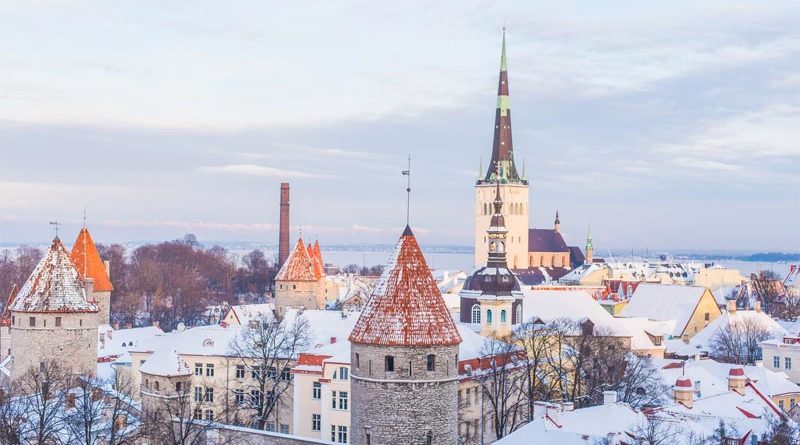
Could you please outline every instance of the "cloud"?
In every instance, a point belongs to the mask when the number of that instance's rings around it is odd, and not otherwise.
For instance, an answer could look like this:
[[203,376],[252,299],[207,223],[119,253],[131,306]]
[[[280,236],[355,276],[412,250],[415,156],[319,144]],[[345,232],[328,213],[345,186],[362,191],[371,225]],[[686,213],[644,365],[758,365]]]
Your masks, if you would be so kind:
[[317,178],[332,177],[329,175],[293,170],[284,169],[253,164],[233,164],[235,165],[212,166],[200,167],[200,170],[208,172],[215,172],[228,173],[249,176],[269,177],[278,178]]

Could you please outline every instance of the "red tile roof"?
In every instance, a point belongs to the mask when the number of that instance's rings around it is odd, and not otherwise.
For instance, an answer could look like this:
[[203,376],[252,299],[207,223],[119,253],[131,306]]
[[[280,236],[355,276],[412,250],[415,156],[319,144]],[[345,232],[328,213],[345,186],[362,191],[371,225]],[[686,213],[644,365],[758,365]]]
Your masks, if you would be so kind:
[[308,253],[313,265],[313,269],[316,279],[319,280],[324,276],[324,269],[318,249],[318,242],[316,246],[309,244],[307,248]]
[[97,312],[97,306],[86,299],[83,280],[71,259],[67,250],[60,239],[56,237],[45,255],[35,268],[31,275],[20,290],[11,306],[11,310],[29,312]]
[[462,339],[446,306],[419,246],[410,228],[406,227],[396,246],[395,250],[357,322],[349,338],[352,343],[394,346],[417,346],[456,345],[461,343]]
[[100,292],[113,291],[113,286],[106,271],[104,264],[88,230],[84,226],[81,230],[72,248],[71,257],[80,275],[84,279],[88,277],[94,279],[93,289]]
[[2,316],[0,316],[0,326],[6,327],[11,326],[11,322],[12,320],[10,311],[10,307],[14,301],[19,289],[18,288],[17,284],[13,284],[3,311]]
[[302,238],[299,238],[293,250],[275,277],[275,281],[317,281],[316,275],[314,271],[314,267],[313,262],[303,242]]

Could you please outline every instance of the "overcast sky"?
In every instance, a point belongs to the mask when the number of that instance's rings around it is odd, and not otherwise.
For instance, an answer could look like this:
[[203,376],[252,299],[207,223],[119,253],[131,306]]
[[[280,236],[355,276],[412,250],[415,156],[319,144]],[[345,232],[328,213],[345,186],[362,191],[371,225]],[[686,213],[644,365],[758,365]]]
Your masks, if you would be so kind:
[[424,244],[471,244],[473,229],[473,186],[481,159],[490,157],[502,24],[507,24],[512,117],[516,157],[531,180],[532,227],[550,227],[557,208],[569,242],[582,245],[590,221],[597,248],[800,250],[800,9],[796,1],[637,1],[399,2],[131,1],[0,1],[0,242],[45,242],[53,235],[47,221],[60,220],[72,240],[86,206],[89,227],[99,242],[171,239],[192,231],[202,240],[247,240],[275,242],[280,181],[292,182],[292,225],[325,244],[360,242],[393,243],[405,222],[404,179],[400,174],[408,152],[413,156],[412,222]]

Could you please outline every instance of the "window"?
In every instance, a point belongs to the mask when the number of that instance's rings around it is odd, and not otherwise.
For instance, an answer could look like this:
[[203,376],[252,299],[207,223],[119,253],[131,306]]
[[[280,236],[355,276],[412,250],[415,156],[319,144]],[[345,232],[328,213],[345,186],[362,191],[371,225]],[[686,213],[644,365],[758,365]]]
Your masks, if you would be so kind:
[[60,317],[55,317],[55,326],[57,327],[61,327],[62,322],[62,318]]
[[182,389],[182,382],[176,382],[175,387],[176,394],[177,393],[181,393]]
[[[250,399],[251,403],[254,407],[258,407],[262,406],[263,402],[263,393],[259,390],[251,390],[250,393]],[[274,426],[273,429],[274,431]]]
[[321,397],[321,383],[319,382],[313,382],[312,389],[312,398],[315,399],[320,399]]
[[203,391],[202,387],[195,387],[194,394],[194,401],[196,402],[200,402],[202,401],[202,397]]
[[785,411],[785,407],[783,399],[778,401],[779,408],[783,411]]
[[211,377],[215,376],[214,375],[214,365],[212,364],[206,364],[206,376]]
[[492,316],[493,315],[491,309],[488,309],[486,313],[486,320],[487,324],[491,324],[493,323]]
[[479,324],[481,319],[481,314],[480,305],[476,304],[472,306],[471,313],[471,323],[475,324]]
[[279,427],[279,432],[283,434],[289,434],[289,425],[287,424],[280,424]]
[[331,441],[338,443],[347,443],[347,426],[339,425],[340,426],[331,425]]
[[214,389],[212,388],[205,388],[205,401],[208,402],[213,402],[214,400]]
[[342,380],[348,380],[349,376],[349,371],[347,367],[340,367],[339,370],[339,379]]
[[333,410],[334,409],[336,409],[337,395],[337,391],[332,391],[332,396],[331,401]]
[[711,320],[710,319],[710,314],[709,312],[705,312],[704,316],[704,320],[707,321]]
[[786,357],[785,360],[785,369],[790,370],[792,369],[792,361],[790,357]]
[[277,368],[275,367],[269,367],[267,370],[267,378],[271,379],[275,379],[275,378],[277,375]]
[[234,391],[235,399],[235,404],[240,405],[244,404],[244,391],[241,389],[237,389]]
[[780,357],[778,356],[774,356],[773,359],[773,364],[774,368],[779,369],[780,369]]
[[236,368],[235,375],[237,379],[240,379],[245,377],[245,366],[243,365],[236,365]]
[[348,392],[344,391],[340,391],[338,400],[339,404],[339,409],[342,410],[347,410],[348,408]]
[[435,355],[431,354],[427,354],[427,371],[435,371]]
[[463,402],[463,398],[462,391],[460,388],[458,391],[458,405],[459,407],[462,406]]
[[472,389],[470,388],[466,388],[465,394],[466,396],[464,401],[464,405],[465,407],[469,407],[471,404],[471,395]]
[[161,390],[160,389],[160,383],[157,381],[155,381],[154,384],[154,389],[157,391]]
[[79,319],[79,325],[81,328],[83,324],[82,323],[82,319]]
[[208,409],[206,410],[205,411],[205,415],[204,417],[206,421],[213,421],[213,410]]
[[36,318],[34,317],[29,317],[29,323],[30,327],[35,327],[36,325]]
[[501,310],[500,315],[500,321],[503,325],[504,324],[507,322],[507,314],[506,310]]
[[275,422],[273,421],[268,421],[267,424],[267,431],[275,432]]
[[281,373],[281,380],[286,381],[290,381],[291,379],[291,372],[289,367],[284,367]]
[[360,357],[359,353],[355,353],[355,357],[356,367],[358,369],[360,369]]
[[312,414],[312,431],[320,431],[321,425],[321,415],[319,414]]
[[203,374],[203,365],[200,363],[195,363],[195,370],[194,374],[198,376],[202,376]]
[[202,411],[200,408],[196,408],[194,411],[194,419],[199,420],[202,418]]
[[392,356],[386,356],[385,359],[385,371],[388,372],[393,372],[394,370],[394,357]]

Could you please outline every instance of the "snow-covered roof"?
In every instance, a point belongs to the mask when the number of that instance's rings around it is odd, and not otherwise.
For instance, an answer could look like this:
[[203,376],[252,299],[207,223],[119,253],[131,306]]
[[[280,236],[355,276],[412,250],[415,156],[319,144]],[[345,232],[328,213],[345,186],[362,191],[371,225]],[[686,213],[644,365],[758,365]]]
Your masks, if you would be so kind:
[[728,326],[757,326],[770,332],[773,338],[779,338],[788,333],[782,326],[765,313],[761,311],[747,310],[737,310],[734,312],[723,312],[721,316],[714,320],[709,325],[692,337],[690,343],[699,348],[708,352],[717,334]]
[[175,349],[166,348],[162,348],[153,353],[140,368],[140,371],[145,374],[170,377],[173,376],[186,376],[191,375],[191,371],[188,365],[181,356]]
[[657,346],[653,341],[651,335],[655,337],[667,337],[673,328],[673,323],[669,322],[657,321],[641,317],[632,317],[630,318],[615,318],[616,323],[632,336],[631,347],[633,351],[663,349],[665,348],[663,341]]
[[11,307],[11,311],[42,312],[94,312],[98,310],[97,306],[87,300],[83,281],[70,257],[69,252],[57,236],[52,242],[47,252],[18,293]]
[[639,285],[631,298],[629,304],[622,310],[621,317],[644,317],[655,320],[672,320],[676,322],[672,335],[680,336],[695,310],[707,288],[699,286],[675,285],[644,283]]
[[406,227],[396,246],[394,252],[382,274],[349,339],[355,343],[379,345],[412,346],[455,345],[461,342],[461,338],[447,309],[415,237],[410,228]]
[[108,275],[104,264],[89,232],[87,228],[83,226],[72,248],[71,257],[81,277],[84,278],[88,277],[94,279],[93,287],[95,291],[113,291],[113,286]]
[[608,313],[605,309],[584,290],[546,290],[533,288],[523,289],[523,319],[527,321],[538,318],[546,322],[558,319],[567,319],[575,321],[591,320],[597,327],[603,327],[619,335],[627,335],[620,327],[615,318]]
[[146,346],[152,342],[158,337],[165,334],[159,327],[152,326],[136,328],[114,330],[111,326],[105,324],[98,326],[98,335],[100,340],[98,343],[98,358],[119,356],[136,347]]
[[308,251],[303,242],[302,238],[299,238],[294,249],[284,263],[276,275],[275,281],[318,281],[314,269],[314,263]]
[[274,306],[268,303],[264,303],[260,304],[233,305],[229,308],[227,313],[224,318],[227,318],[230,313],[239,325],[244,325],[248,324],[250,320],[259,319],[266,317],[271,320],[273,316]]

